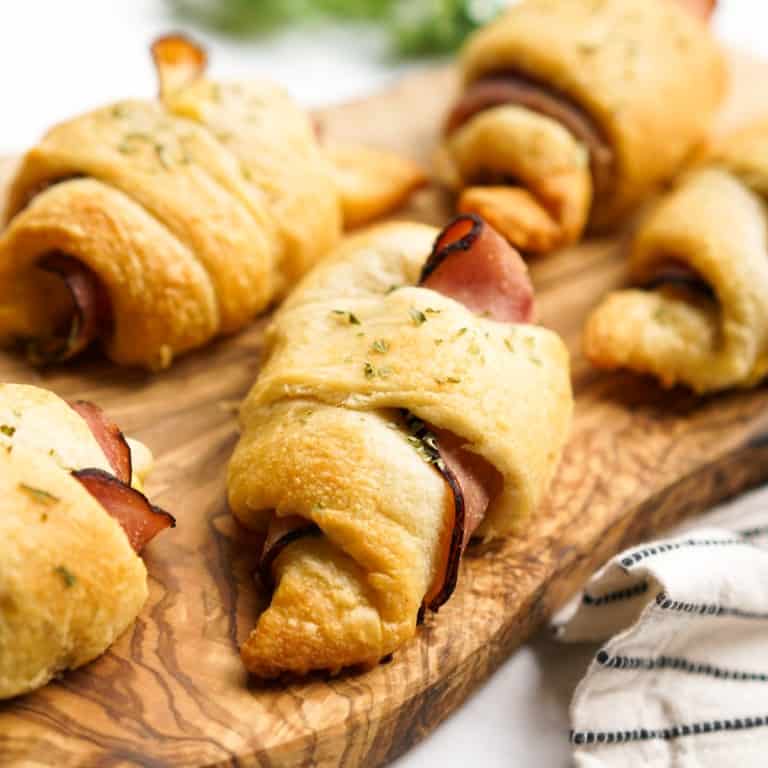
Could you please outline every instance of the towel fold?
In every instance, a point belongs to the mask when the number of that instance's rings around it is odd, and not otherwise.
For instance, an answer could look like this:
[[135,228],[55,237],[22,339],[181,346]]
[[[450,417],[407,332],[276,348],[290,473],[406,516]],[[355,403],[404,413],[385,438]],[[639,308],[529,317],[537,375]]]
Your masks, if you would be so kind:
[[565,642],[599,642],[603,643],[572,698],[571,717],[575,765],[581,768],[652,766],[696,768],[731,766],[768,766],[768,514],[764,513],[732,530],[720,526],[701,528],[627,550],[612,560],[589,581],[579,603],[558,626],[558,637]]

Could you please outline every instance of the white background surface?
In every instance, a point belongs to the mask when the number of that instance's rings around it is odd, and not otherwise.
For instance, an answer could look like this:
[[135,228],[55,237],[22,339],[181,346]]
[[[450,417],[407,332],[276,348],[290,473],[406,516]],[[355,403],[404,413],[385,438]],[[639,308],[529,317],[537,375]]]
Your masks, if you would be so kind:
[[[3,90],[0,111],[0,153],[19,151],[33,143],[52,122],[116,98],[154,95],[155,83],[147,51],[148,42],[160,33],[180,27],[161,0],[106,1],[102,0],[0,0],[0,81]],[[572,691],[595,649],[559,646],[545,634],[513,655],[490,680],[451,718],[397,763],[397,768],[472,766],[482,768],[521,766],[560,766],[568,764],[567,709]],[[260,74],[282,82],[306,105],[317,105],[356,97],[391,80],[413,65],[394,65],[387,61],[385,38],[370,29],[331,28],[298,30],[258,44],[237,44],[194,32],[209,47],[215,73],[223,78]],[[716,26],[722,39],[755,53],[768,56],[768,5],[762,0],[722,0]],[[734,515],[746,508],[768,504],[767,490],[734,507]]]

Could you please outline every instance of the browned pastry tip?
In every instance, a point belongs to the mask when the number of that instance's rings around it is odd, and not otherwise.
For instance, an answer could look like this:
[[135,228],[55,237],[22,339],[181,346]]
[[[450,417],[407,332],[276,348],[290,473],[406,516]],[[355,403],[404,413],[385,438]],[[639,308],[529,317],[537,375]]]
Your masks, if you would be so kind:
[[151,44],[151,51],[158,75],[159,81],[160,96],[178,91],[201,77],[207,67],[207,55],[204,48],[182,34],[174,33],[159,37]]

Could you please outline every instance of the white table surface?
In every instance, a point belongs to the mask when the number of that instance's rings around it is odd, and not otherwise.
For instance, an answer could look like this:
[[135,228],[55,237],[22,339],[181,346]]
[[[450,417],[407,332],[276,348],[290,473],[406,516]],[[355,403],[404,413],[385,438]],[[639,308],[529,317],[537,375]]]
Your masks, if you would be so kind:
[[[0,0],[0,67],[2,90],[0,113],[0,153],[18,152],[34,142],[52,122],[119,97],[153,95],[155,83],[146,45],[159,33],[182,28],[162,0],[134,0],[120,3],[101,0]],[[512,655],[496,674],[435,732],[396,763],[397,768],[472,766],[487,768],[518,766],[560,766],[568,764],[567,709],[572,692],[595,649],[557,645],[545,633]],[[237,43],[193,31],[209,48],[215,73],[223,77],[245,77],[258,73],[283,83],[304,105],[319,105],[357,97],[394,79],[404,71],[420,64],[391,65],[383,36],[369,29],[330,27],[319,29],[299,29],[260,43]],[[757,54],[768,55],[768,5],[761,0],[722,0],[716,26],[722,39]],[[768,488],[734,504],[730,514],[737,516],[768,502]]]

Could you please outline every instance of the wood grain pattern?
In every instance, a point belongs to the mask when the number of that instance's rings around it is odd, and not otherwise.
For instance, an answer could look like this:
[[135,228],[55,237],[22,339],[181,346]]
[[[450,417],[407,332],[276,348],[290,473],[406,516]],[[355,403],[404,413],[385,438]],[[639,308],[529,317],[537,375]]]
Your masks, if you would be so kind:
[[[234,407],[258,373],[263,319],[241,334],[185,358],[163,376],[117,369],[96,358],[39,374],[11,355],[0,355],[0,378],[48,386],[65,397],[89,398],[101,404],[128,431],[150,445],[159,459],[149,487],[154,499],[176,514],[180,526],[151,544],[145,556],[151,576],[151,598],[136,623],[101,659],[34,694],[0,706],[0,763],[4,766],[376,766],[393,759],[430,730],[583,583],[588,574],[617,550],[768,477],[768,390],[696,400],[683,392],[664,393],[648,380],[592,372],[579,353],[579,335],[585,313],[604,292],[623,281],[622,237],[583,245],[533,265],[542,322],[562,332],[573,352],[577,413],[572,438],[545,508],[525,537],[469,552],[456,595],[391,662],[361,676],[317,677],[285,686],[248,681],[237,655],[238,644],[255,622],[262,599],[249,576],[256,564],[253,543],[235,527],[225,504],[224,468],[235,441]],[[393,146],[425,160],[433,141],[436,119],[451,99],[453,74],[435,70],[411,78],[384,94],[320,114],[329,137]],[[722,126],[768,109],[768,93],[759,86],[768,74],[768,65],[734,56],[734,94]],[[448,217],[447,201],[436,191],[424,191],[405,215],[440,224]]]

